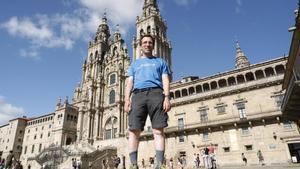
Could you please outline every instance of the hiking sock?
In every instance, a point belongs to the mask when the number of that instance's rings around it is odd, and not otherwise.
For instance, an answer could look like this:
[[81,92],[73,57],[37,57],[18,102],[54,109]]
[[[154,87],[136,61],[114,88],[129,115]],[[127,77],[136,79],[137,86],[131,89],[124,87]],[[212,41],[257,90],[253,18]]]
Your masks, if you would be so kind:
[[158,165],[162,165],[163,164],[164,156],[164,150],[156,150],[156,159],[158,163]]
[[139,152],[136,151],[134,151],[129,154],[131,163],[132,164],[136,165],[137,163],[137,153]]

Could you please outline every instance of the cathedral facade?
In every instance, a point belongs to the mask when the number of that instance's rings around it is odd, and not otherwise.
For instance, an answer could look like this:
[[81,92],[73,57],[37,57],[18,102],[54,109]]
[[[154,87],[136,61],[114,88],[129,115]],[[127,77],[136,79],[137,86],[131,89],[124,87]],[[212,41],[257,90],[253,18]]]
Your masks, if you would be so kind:
[[[267,165],[300,161],[300,142],[299,125],[285,118],[282,114],[280,107],[284,93],[281,89],[287,60],[285,56],[259,63],[251,64],[241,48],[239,42],[236,42],[236,59],[235,66],[232,70],[201,78],[194,76],[189,76],[171,83],[171,100],[172,108],[169,114],[169,126],[165,129],[166,139],[166,159],[176,159],[181,156],[185,156],[189,166],[193,165],[193,154],[200,154],[202,149],[212,144],[216,149],[217,163],[221,165],[242,165],[241,153],[245,153],[249,164],[258,164],[257,151],[261,150]],[[111,34],[105,14],[93,40],[88,43],[87,56],[82,67],[82,80],[74,90],[73,102],[69,102],[67,97],[63,103],[59,100],[53,113],[34,118],[20,118],[12,120],[6,125],[0,127],[0,150],[5,158],[9,150],[14,150],[25,165],[29,166],[39,166],[46,163],[47,151],[57,151],[49,148],[57,146],[65,149],[60,151],[62,155],[60,164],[61,168],[71,163],[71,158],[80,158],[83,154],[97,152],[109,147],[115,149],[118,156],[125,155],[126,165],[129,164],[127,145],[127,134],[128,124],[127,115],[124,110],[124,95],[126,72],[131,62],[126,45],[118,30]],[[132,42],[133,55],[132,60],[139,59],[140,55],[140,38],[142,34],[152,34],[155,38],[155,44],[154,55],[164,58],[172,71],[172,46],[167,37],[167,26],[160,14],[156,0],[144,0],[143,12],[136,20],[136,34]],[[139,164],[143,158],[148,166],[148,159],[155,155],[151,124],[147,121],[144,132],[142,133],[139,151]],[[11,138],[12,142],[6,140],[7,134],[13,131],[19,133],[21,141],[16,138]]]

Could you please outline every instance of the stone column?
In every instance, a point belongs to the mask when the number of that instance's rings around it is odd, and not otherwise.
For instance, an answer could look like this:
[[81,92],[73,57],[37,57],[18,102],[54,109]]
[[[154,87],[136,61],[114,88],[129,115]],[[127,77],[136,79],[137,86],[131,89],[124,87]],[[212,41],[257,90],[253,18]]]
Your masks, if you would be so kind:
[[83,130],[82,132],[83,127],[83,123],[84,111],[83,110],[79,110],[78,116],[77,131],[77,141],[78,143],[81,139],[82,141],[82,134]]

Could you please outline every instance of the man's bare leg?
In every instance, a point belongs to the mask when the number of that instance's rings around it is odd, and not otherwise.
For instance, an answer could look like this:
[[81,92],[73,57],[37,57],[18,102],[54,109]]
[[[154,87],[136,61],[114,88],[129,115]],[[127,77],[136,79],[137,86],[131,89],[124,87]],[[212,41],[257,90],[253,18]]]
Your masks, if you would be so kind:
[[129,145],[129,153],[130,151],[129,155],[131,162],[131,164],[136,165],[137,165],[137,155],[139,142],[139,138],[141,131],[137,130],[129,130],[129,141],[128,139]]
[[165,148],[165,138],[163,128],[156,128],[158,129],[153,129],[154,141],[156,151],[156,155],[157,161],[159,165],[163,164]]

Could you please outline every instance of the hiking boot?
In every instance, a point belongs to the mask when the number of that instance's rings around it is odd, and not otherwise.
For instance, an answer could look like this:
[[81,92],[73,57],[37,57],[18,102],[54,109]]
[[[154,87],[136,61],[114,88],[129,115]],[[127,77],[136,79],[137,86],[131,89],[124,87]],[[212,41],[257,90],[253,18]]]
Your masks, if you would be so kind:
[[132,164],[129,169],[138,169],[138,166],[136,164]]

